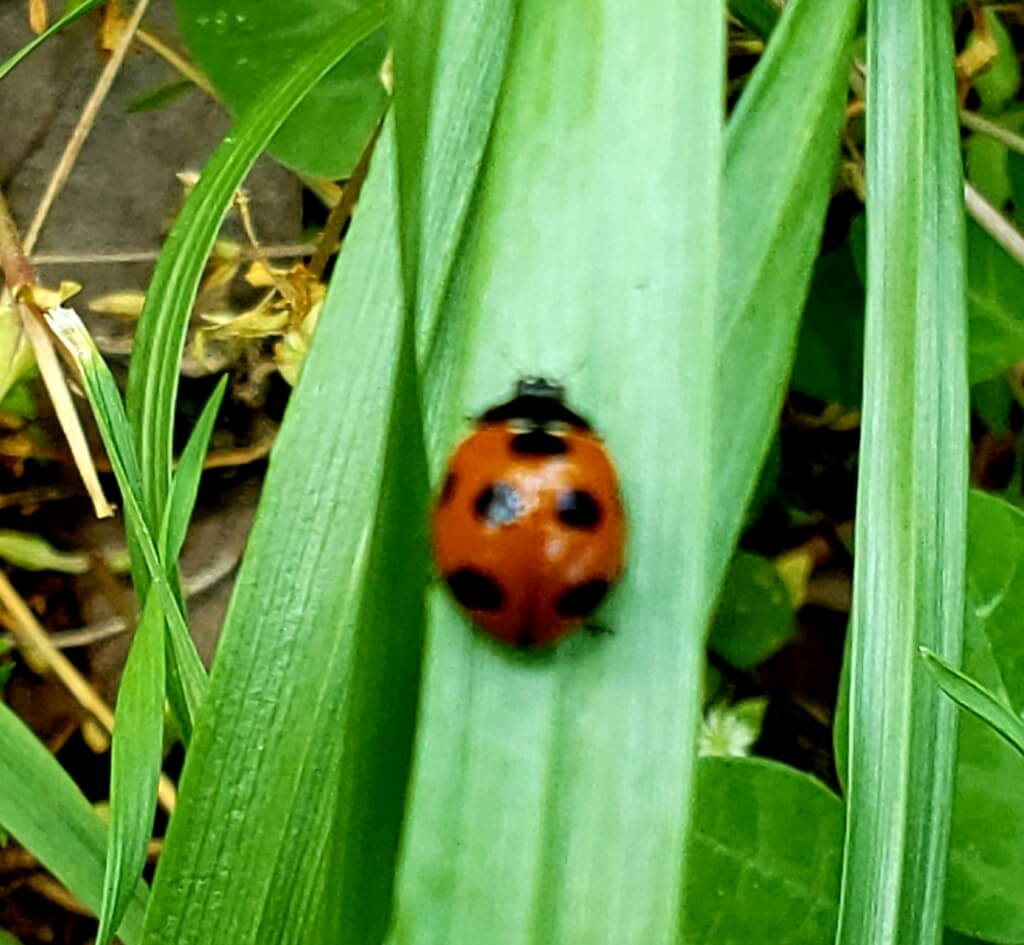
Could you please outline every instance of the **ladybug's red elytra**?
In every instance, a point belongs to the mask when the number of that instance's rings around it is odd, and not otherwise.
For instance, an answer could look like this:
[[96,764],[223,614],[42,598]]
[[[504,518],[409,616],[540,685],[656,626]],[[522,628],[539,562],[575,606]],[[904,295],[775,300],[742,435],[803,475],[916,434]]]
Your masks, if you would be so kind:
[[615,469],[604,446],[587,421],[566,406],[563,388],[539,378],[520,380],[513,398],[486,411],[478,418],[472,432],[454,449],[432,517],[432,546],[437,567],[455,599],[479,627],[498,640],[521,648],[554,644],[577,627],[595,610],[622,571],[626,526]]

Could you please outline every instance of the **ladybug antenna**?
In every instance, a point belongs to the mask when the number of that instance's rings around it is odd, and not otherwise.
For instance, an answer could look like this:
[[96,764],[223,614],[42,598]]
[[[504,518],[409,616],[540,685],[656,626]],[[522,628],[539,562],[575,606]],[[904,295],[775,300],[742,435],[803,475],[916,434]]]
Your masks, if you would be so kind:
[[547,398],[560,401],[565,400],[565,390],[563,386],[553,383],[542,377],[536,376],[534,377],[525,377],[519,380],[516,387],[516,397],[526,397]]

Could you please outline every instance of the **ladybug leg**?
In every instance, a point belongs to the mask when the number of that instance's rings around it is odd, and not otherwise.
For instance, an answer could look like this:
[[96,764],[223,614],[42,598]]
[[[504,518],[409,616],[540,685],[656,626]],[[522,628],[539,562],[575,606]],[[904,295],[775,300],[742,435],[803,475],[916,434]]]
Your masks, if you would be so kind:
[[587,620],[583,625],[583,629],[592,636],[597,637],[614,635],[615,631],[608,625],[595,620]]

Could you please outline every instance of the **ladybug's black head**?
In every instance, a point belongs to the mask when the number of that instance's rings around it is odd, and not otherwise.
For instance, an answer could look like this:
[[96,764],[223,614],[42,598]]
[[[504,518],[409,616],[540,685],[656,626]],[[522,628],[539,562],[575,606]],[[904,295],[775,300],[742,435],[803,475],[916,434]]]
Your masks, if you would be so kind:
[[590,431],[590,424],[566,405],[564,398],[564,388],[539,377],[526,377],[517,382],[515,397],[486,411],[479,419],[485,423],[521,420],[540,428],[553,424],[562,424],[581,430]]

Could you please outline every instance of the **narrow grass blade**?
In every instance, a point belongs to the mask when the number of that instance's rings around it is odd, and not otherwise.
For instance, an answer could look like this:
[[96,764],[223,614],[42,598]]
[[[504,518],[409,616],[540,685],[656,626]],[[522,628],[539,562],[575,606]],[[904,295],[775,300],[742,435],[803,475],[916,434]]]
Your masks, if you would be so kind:
[[[439,595],[433,605],[417,749],[392,943],[644,943],[673,941],[678,930],[707,607],[706,554],[715,292],[717,285],[723,9],[714,3],[655,3],[627,11],[615,3],[526,3],[517,4],[509,62],[470,233],[463,244],[430,370],[442,375],[461,358],[468,359],[466,380],[453,405],[435,415],[438,426],[474,414],[510,393],[517,374],[539,374],[570,381],[570,400],[599,427],[619,461],[631,523],[628,576],[604,614],[616,633],[599,639],[580,635],[551,652],[532,656],[497,647],[481,636]],[[437,464],[451,437],[430,457]]]
[[798,328],[834,180],[850,64],[849,48],[861,4],[860,0],[836,0],[828,4],[807,0],[791,0],[727,126],[722,218],[723,255],[719,302],[720,330],[716,336],[717,402],[714,444],[712,583],[718,584],[729,563],[761,465],[773,439],[794,355]]
[[0,81],[42,44],[55,34],[69,25],[82,16],[103,4],[107,0],[83,0],[85,1],[75,6],[43,32],[37,36],[24,46],[16,53],[0,65]]
[[964,623],[968,416],[963,196],[950,18],[945,5],[924,0],[870,0],[868,20],[868,267],[863,424],[857,518],[853,630],[850,658],[849,781],[843,882],[837,942],[841,945],[930,945],[940,940],[956,742],[955,710],[937,691],[916,651],[924,645],[948,662],[959,663]]
[[960,706],[987,724],[1024,756],[1024,720],[986,688],[975,680],[954,668],[927,648],[921,647],[921,655],[929,671],[943,691]]
[[[187,741],[205,694],[206,674],[191,637],[180,599],[168,579],[168,564],[163,561],[143,510],[141,474],[127,418],[116,383],[82,322],[72,309],[57,308],[47,313],[47,321],[76,362],[125,505],[126,531],[129,540],[139,549],[147,585],[151,582],[162,599],[163,609],[168,628],[168,643],[176,676],[180,683],[180,689],[171,688],[169,693],[177,719]],[[135,573],[136,593],[144,599],[148,594],[139,587],[139,574]]]
[[399,192],[399,231],[405,304],[416,312],[419,293],[419,273],[423,233],[422,190],[438,48],[444,23],[445,0],[395,0],[390,32],[394,52],[395,74],[394,109],[396,133]]
[[[103,876],[108,832],[79,789],[56,760],[24,724],[7,706],[0,703],[0,823],[86,906],[98,912],[103,895]],[[140,882],[130,901],[119,934],[125,945],[134,945],[141,941],[142,918],[147,896],[145,887]]]
[[219,382],[207,401],[180,457],[173,477],[171,492],[162,529],[160,544],[164,561],[169,563],[177,561],[186,537],[201,479],[204,462],[213,428],[226,389],[227,379],[226,375]]
[[143,475],[144,507],[150,524],[160,522],[170,488],[173,422],[180,358],[191,308],[205,263],[229,203],[254,161],[293,109],[324,74],[362,40],[384,23],[385,11],[381,4],[372,4],[354,13],[345,23],[285,71],[280,82],[267,90],[265,96],[244,112],[234,128],[209,161],[167,239],[147,292],[145,305],[138,323],[127,386],[127,409]]
[[163,752],[165,670],[164,615],[159,594],[154,589],[147,599],[127,660],[119,688],[112,745],[110,804],[111,818],[99,929],[97,935],[97,945],[107,945],[119,928],[132,901],[145,864],[147,847],[151,837],[157,796],[157,784]]

